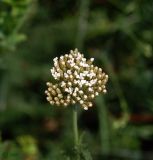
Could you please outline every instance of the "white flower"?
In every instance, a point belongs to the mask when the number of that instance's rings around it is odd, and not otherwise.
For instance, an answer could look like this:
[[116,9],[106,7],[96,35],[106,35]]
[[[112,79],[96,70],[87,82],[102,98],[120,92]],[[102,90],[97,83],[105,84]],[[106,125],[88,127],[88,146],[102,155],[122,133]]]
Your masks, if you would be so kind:
[[86,111],[89,107],[92,107],[92,102],[91,102],[94,97],[99,95],[100,92],[106,93],[107,91],[105,86],[108,79],[108,75],[101,71],[103,70],[92,64],[94,60],[94,58],[90,58],[89,60],[85,59],[83,54],[79,53],[77,49],[73,51],[71,49],[70,54],[66,54],[59,57],[59,60],[58,57],[57,57],[53,59],[54,63],[54,67],[51,69],[51,73],[53,77],[57,81],[56,85],[49,82],[47,83],[48,89],[45,93],[47,96],[47,100],[52,104],[67,106],[70,104],[74,104],[78,102]]
[[94,60],[94,58],[90,58],[90,61],[93,62]]

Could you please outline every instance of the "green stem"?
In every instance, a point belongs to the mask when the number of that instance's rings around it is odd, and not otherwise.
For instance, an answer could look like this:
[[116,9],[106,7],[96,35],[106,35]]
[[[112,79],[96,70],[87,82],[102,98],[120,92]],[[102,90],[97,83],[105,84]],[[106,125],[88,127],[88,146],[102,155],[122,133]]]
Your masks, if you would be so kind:
[[109,155],[111,150],[110,138],[110,134],[109,129],[110,129],[108,116],[107,109],[104,98],[102,96],[98,96],[96,99],[96,101],[98,108],[98,112],[100,127],[99,125],[100,129],[100,134],[101,146],[101,150],[103,155]]
[[77,160],[81,159],[80,158],[79,153],[79,139],[78,128],[78,124],[77,120],[78,122],[77,117],[77,107],[76,104],[73,108],[73,126],[74,140],[74,144],[77,154]]

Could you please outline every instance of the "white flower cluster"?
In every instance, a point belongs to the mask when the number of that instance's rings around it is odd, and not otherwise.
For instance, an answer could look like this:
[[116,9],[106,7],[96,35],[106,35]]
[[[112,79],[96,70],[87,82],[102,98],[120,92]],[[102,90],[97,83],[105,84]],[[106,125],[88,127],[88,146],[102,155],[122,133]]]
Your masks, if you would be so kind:
[[72,103],[73,104],[78,103],[87,111],[88,107],[92,107],[92,100],[95,96],[99,95],[100,92],[106,93],[106,90],[105,85],[108,79],[108,75],[101,71],[103,70],[92,64],[94,60],[94,58],[90,58],[88,61],[76,48],[73,52],[71,49],[70,54],[66,54],[58,59],[57,57],[53,59],[54,63],[54,67],[51,69],[51,73],[53,77],[57,82],[57,84],[53,85],[53,84],[49,82],[47,83],[48,87],[48,90],[44,92],[47,94],[47,99],[51,104],[62,105],[66,106]]

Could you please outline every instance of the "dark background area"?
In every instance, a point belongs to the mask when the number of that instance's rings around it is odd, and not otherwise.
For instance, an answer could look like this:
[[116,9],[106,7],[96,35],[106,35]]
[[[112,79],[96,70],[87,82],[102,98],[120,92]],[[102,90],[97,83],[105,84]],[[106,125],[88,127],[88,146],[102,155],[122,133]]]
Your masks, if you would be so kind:
[[122,1],[116,0],[84,0],[80,1],[62,0],[1,0],[0,3],[0,160],[51,160],[49,159],[58,160],[64,159],[68,160],[67,155],[73,156],[72,145],[73,147],[73,139],[71,119],[71,105],[67,108],[52,106],[47,102],[44,92],[46,88],[46,82],[52,80],[50,69],[53,65],[52,58],[68,53],[72,49],[78,48],[87,58],[91,57],[95,57],[95,64],[103,69],[109,76],[109,80],[107,86],[108,93],[105,95],[100,95],[94,102],[94,107],[87,111],[79,110],[79,125],[80,133],[84,132],[83,140],[87,147],[91,153],[94,160],[152,160],[153,154],[153,19],[153,0],[127,0]]

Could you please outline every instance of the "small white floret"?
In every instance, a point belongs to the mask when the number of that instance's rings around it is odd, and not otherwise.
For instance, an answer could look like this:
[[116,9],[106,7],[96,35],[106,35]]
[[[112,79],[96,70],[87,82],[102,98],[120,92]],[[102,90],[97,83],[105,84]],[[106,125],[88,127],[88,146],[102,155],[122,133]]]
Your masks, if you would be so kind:
[[84,110],[88,110],[88,107],[84,107]]
[[94,60],[94,58],[90,58],[90,61],[93,62]]

